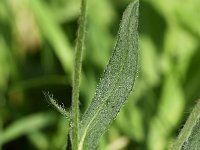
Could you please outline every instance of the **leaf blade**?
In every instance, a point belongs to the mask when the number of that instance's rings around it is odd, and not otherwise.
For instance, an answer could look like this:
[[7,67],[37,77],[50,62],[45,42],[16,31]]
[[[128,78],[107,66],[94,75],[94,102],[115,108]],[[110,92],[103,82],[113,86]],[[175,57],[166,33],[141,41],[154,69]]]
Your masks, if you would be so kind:
[[96,93],[91,104],[83,116],[80,126],[79,143],[79,150],[86,149],[94,149],[96,146],[100,137],[112,121],[116,116],[120,110],[120,109],[124,104],[133,87],[137,74],[138,52],[138,34],[137,30],[138,22],[138,17],[139,1],[137,0],[130,4],[124,12],[123,17],[120,28],[116,45],[114,51],[107,67],[104,73],[103,77],[100,81],[97,87]]
[[179,136],[173,145],[172,144],[171,150],[197,150],[200,146],[200,113],[200,99],[191,113],[182,130],[179,135]]

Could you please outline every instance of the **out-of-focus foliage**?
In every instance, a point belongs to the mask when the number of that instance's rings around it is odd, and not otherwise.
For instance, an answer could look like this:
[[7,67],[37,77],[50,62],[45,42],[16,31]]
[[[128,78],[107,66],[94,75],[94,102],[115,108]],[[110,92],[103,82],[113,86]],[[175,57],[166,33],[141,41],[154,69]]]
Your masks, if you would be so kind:
[[[19,149],[23,149],[54,150],[63,148],[67,143],[67,136],[68,128],[67,123],[64,118],[51,108],[46,101],[42,93],[44,91],[51,91],[59,102],[64,104],[67,109],[71,104],[71,77],[73,66],[73,53],[77,27],[78,27],[77,20],[79,14],[80,0],[0,0],[0,149],[6,150]],[[140,20],[139,24],[140,40],[140,60],[139,71],[134,93],[129,98],[128,102],[123,109],[111,127],[102,138],[98,149],[116,150],[120,148],[134,150],[163,150],[168,148],[178,134],[196,100],[200,97],[200,23],[199,19],[200,13],[200,0],[167,0],[140,0]],[[97,82],[106,64],[114,46],[120,20],[122,13],[130,0],[102,0],[100,1],[88,0],[88,14],[86,46],[84,54],[82,80],[81,84],[80,103],[81,111],[85,110],[94,94]]]

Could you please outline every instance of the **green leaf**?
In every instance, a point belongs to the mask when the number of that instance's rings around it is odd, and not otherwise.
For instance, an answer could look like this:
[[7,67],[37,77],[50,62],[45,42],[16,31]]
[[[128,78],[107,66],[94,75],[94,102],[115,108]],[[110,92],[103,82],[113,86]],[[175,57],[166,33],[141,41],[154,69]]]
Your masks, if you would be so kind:
[[100,137],[105,131],[109,125],[117,115],[121,108],[124,104],[128,97],[132,89],[137,75],[138,57],[138,33],[137,29],[138,25],[138,18],[139,2],[140,1],[136,0],[129,5],[124,13],[120,28],[116,45],[114,51],[107,67],[100,82],[97,87],[96,93],[91,104],[83,116],[80,124],[79,143],[79,150],[86,149],[86,150],[95,149],[98,143]]
[[174,150],[198,150],[200,146],[200,100],[197,105],[196,105],[188,119],[181,132],[178,138],[175,142],[171,149]]
[[43,92],[43,94],[44,94],[47,101],[53,106],[54,106],[55,109],[61,114],[65,117],[66,117],[66,118],[69,122],[70,116],[70,112],[66,111],[64,107],[64,104],[63,106],[58,104],[58,103],[54,97],[53,96],[53,95],[48,92]]

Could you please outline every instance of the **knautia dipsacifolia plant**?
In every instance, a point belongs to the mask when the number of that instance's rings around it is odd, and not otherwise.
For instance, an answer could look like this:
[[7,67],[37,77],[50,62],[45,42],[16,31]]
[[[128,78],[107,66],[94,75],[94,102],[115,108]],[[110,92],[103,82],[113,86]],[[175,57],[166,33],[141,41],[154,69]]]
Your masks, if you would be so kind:
[[[64,115],[69,120],[70,126],[70,136],[72,148],[74,150],[93,150],[97,148],[98,143],[101,136],[106,130],[112,122],[115,119],[121,108],[125,103],[129,95],[132,90],[137,75],[138,61],[138,34],[137,27],[138,29],[139,6],[139,0],[135,0],[129,4],[125,11],[123,15],[118,34],[116,45],[113,52],[108,64],[99,82],[94,95],[93,99],[91,103],[83,115],[79,115],[79,94],[80,80],[82,56],[82,52],[84,47],[85,34],[86,22],[86,8],[87,4],[86,0],[82,0],[80,21],[79,24],[78,35],[75,50],[75,55],[73,79],[72,106],[71,112],[67,112],[64,108],[57,104],[57,103],[51,96],[47,95],[50,101],[60,113]],[[200,150],[200,103],[198,103],[194,110],[191,114],[182,131],[176,142],[172,145],[172,150]]]
[[129,4],[123,15],[120,27],[118,34],[116,45],[108,64],[99,82],[93,99],[91,103],[85,113],[80,118],[79,111],[79,89],[80,83],[81,65],[82,53],[84,45],[86,22],[86,0],[82,0],[80,21],[79,24],[78,35],[75,50],[75,60],[73,80],[72,107],[71,113],[66,112],[64,108],[58,105],[54,99],[50,95],[49,97],[50,101],[56,108],[61,113],[66,116],[69,120],[71,127],[70,135],[72,147],[73,150],[91,150],[96,149],[99,140],[101,136],[106,130],[111,123],[117,115],[122,107],[126,101],[132,89],[137,75],[138,57],[138,33],[137,29],[138,25],[139,7],[139,0],[136,0]]

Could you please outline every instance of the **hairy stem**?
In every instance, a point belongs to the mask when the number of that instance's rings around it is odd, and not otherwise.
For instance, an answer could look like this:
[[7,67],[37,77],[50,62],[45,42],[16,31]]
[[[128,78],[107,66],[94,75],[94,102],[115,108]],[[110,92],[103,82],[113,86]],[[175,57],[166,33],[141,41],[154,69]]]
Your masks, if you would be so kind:
[[74,69],[73,80],[73,84],[72,103],[72,148],[73,150],[77,150],[78,146],[78,140],[79,126],[78,128],[79,122],[79,92],[80,80],[82,59],[82,55],[84,44],[85,37],[86,19],[86,0],[82,0],[81,9],[81,13],[79,25],[78,33],[75,50],[75,60]]

